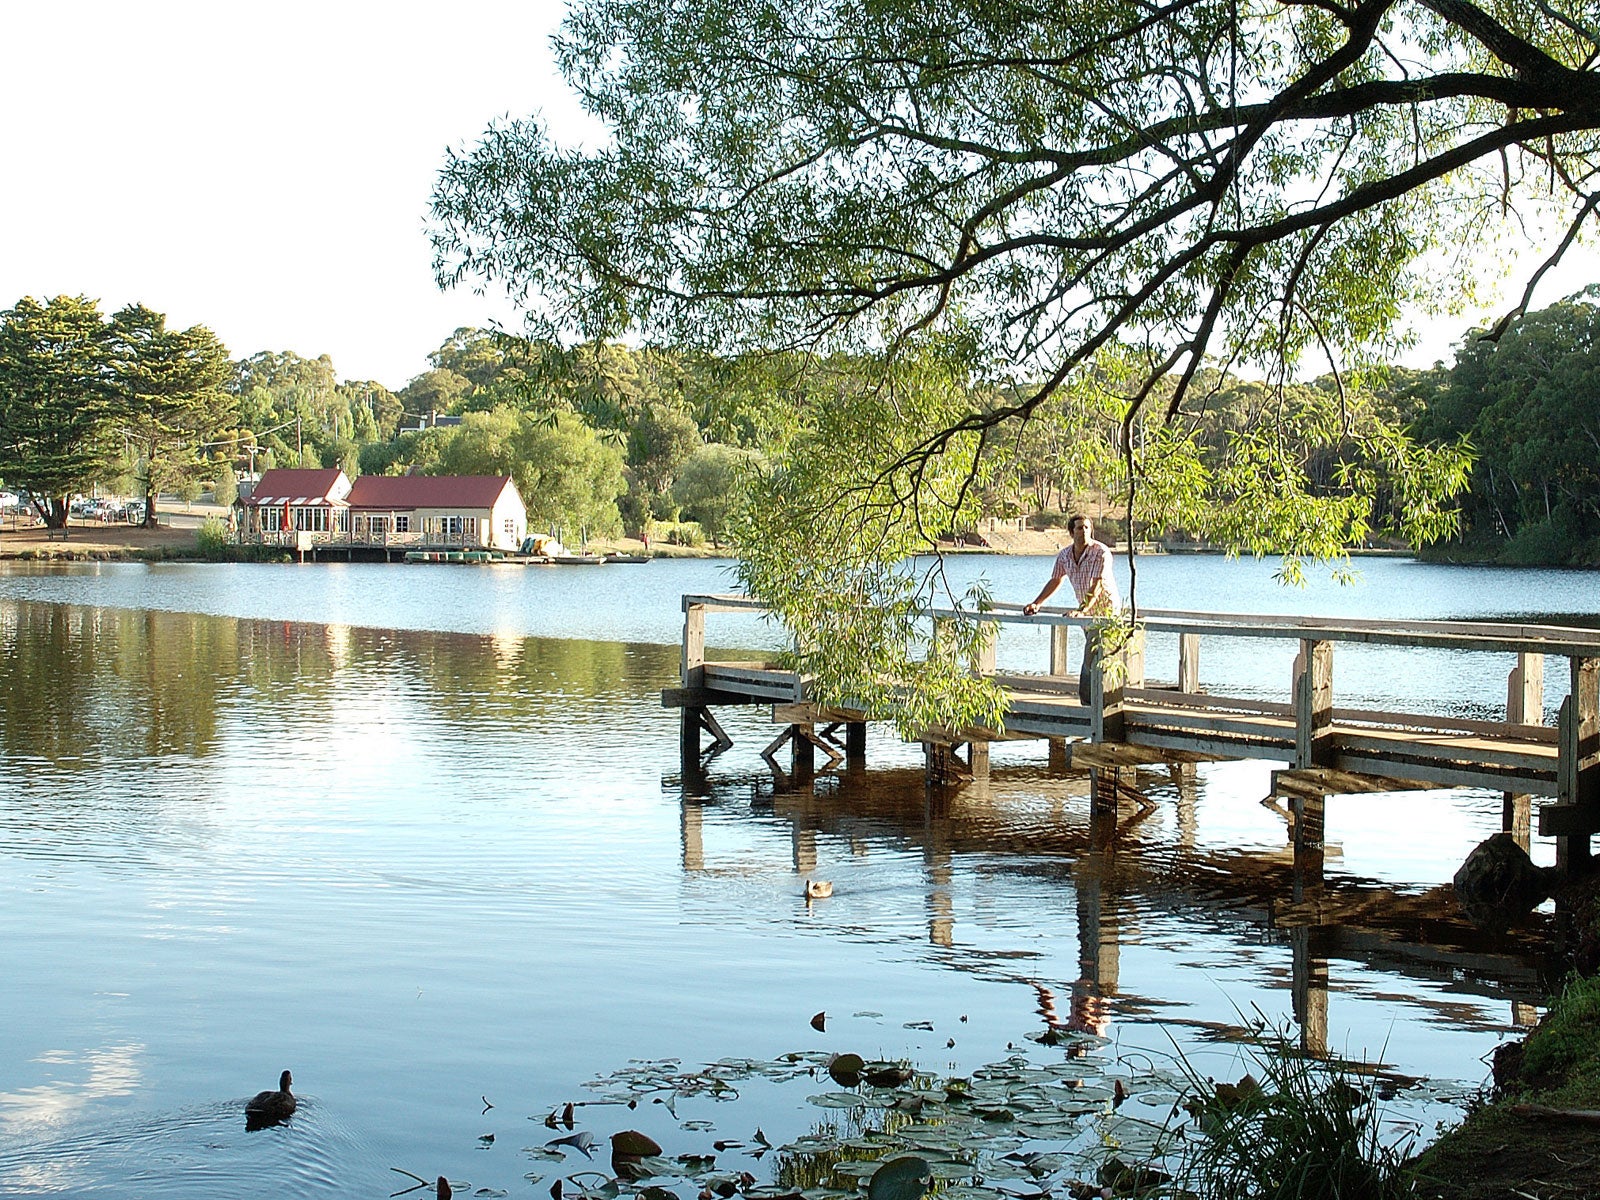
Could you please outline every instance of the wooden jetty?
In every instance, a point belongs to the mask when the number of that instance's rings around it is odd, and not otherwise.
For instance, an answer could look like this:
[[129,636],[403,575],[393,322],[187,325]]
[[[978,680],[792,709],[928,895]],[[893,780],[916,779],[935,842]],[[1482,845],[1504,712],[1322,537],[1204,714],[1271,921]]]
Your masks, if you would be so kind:
[[[1289,802],[1296,845],[1320,845],[1325,801],[1335,795],[1462,787],[1496,790],[1505,796],[1503,825],[1526,847],[1532,832],[1533,797],[1550,799],[1538,812],[1538,834],[1556,838],[1558,866],[1571,869],[1589,861],[1591,834],[1600,831],[1600,631],[1499,622],[1406,621],[1143,610],[1143,635],[1121,652],[1119,669],[1108,672],[1093,635],[1094,622],[1057,609],[1024,616],[1019,605],[1000,604],[984,614],[931,609],[929,619],[1052,626],[1050,663],[1039,675],[995,671],[993,637],[972,669],[995,680],[1005,691],[1004,727],[922,731],[930,779],[986,776],[992,741],[1042,738],[1050,743],[1052,761],[1088,768],[1115,791],[1120,771],[1233,758],[1283,762],[1273,773],[1273,792]],[[735,595],[685,595],[680,686],[663,690],[663,706],[681,709],[684,766],[700,763],[706,733],[713,737],[712,753],[732,744],[713,712],[724,705],[768,705],[781,732],[764,753],[770,759],[787,743],[797,773],[812,771],[819,748],[833,763],[865,760],[867,715],[846,705],[824,708],[811,703],[805,679],[770,662],[707,660],[706,617],[713,613],[764,611],[759,601]],[[1335,706],[1334,649],[1343,644],[1433,648],[1502,658],[1510,666],[1504,719],[1472,720],[1421,712],[1377,711]],[[1222,643],[1266,639],[1296,641],[1299,651],[1282,701],[1217,695],[1201,686],[1201,639]],[[1177,635],[1176,681],[1158,684],[1145,680],[1144,639],[1155,632]],[[1544,725],[1542,700],[1547,659],[1564,660],[1568,687],[1553,727]],[[1090,645],[1090,695],[1079,697],[1075,664],[1068,664],[1067,629],[1083,627]]]

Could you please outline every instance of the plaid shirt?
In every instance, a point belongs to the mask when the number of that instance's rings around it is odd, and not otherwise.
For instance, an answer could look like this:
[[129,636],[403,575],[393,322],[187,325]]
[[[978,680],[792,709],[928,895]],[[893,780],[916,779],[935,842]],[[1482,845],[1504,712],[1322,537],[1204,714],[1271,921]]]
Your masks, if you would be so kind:
[[1091,538],[1086,544],[1081,560],[1074,561],[1074,549],[1070,545],[1057,554],[1051,577],[1054,581],[1064,577],[1071,583],[1080,607],[1097,579],[1103,580],[1104,594],[1110,604],[1097,605],[1096,612],[1109,612],[1120,608],[1121,604],[1119,591],[1111,568],[1112,557],[1110,547]]

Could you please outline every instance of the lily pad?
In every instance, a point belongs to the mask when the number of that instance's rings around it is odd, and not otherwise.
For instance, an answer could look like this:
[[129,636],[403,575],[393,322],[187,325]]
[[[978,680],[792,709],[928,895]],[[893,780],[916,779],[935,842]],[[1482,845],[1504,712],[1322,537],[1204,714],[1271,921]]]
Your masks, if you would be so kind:
[[663,1149],[656,1141],[644,1133],[634,1130],[623,1130],[611,1135],[612,1154],[638,1157],[660,1155]]
[[827,1065],[828,1072],[833,1081],[845,1088],[853,1088],[859,1084],[865,1063],[861,1056],[853,1053],[845,1053],[834,1056]]
[[827,1108],[846,1109],[866,1107],[866,1098],[859,1094],[847,1092],[829,1092],[808,1097],[808,1102],[819,1107]]
[[872,1177],[868,1185],[868,1200],[919,1200],[928,1192],[932,1178],[932,1168],[928,1161],[920,1156],[906,1155],[887,1161]]

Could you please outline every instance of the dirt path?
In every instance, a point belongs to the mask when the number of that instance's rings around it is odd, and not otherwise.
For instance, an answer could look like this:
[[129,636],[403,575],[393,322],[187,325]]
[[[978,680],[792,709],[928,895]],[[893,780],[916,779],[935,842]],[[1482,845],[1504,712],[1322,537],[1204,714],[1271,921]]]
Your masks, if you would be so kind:
[[138,526],[72,520],[63,539],[59,530],[51,530],[41,526],[15,527],[9,522],[0,525],[0,559],[58,559],[163,557],[187,551],[196,546],[194,527],[162,525],[152,530]]

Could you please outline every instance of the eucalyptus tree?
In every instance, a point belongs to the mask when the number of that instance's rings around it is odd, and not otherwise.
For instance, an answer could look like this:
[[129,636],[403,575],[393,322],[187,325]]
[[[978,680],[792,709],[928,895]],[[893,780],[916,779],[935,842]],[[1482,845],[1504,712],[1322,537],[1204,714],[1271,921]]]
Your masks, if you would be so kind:
[[[872,638],[917,636],[903,619],[916,600],[894,560],[970,510],[991,449],[1072,380],[1111,381],[1129,430],[1145,408],[1160,406],[1173,432],[1159,439],[1122,438],[1130,495],[1205,501],[1234,545],[1328,558],[1370,532],[1380,496],[1399,533],[1421,542],[1454,528],[1448,497],[1465,483],[1465,452],[1414,445],[1373,412],[1344,414],[1338,439],[1348,459],[1329,489],[1305,469],[1323,429],[1299,427],[1273,398],[1214,462],[1189,457],[1183,418],[1205,400],[1195,383],[1208,363],[1285,384],[1313,357],[1344,378],[1391,350],[1404,306],[1448,302],[1468,280],[1496,266],[1498,241],[1529,228],[1559,257],[1599,208],[1600,36],[1592,0],[955,0],[808,0],[576,0],[556,44],[563,73],[611,136],[594,150],[563,148],[536,119],[507,119],[445,165],[435,189],[433,233],[440,281],[508,284],[541,334],[597,339],[631,327],[649,339],[728,352],[777,347],[879,354],[882,378],[868,386],[840,387],[774,470],[743,553],[745,581],[782,607],[823,687],[862,683],[858,614],[880,613]],[[973,404],[973,379],[1016,384],[1006,403]],[[791,554],[801,536],[838,569],[818,573]],[[843,434],[856,440],[847,456],[826,443]]]
[[136,303],[115,313],[110,326],[111,356],[115,385],[115,414],[124,440],[136,458],[135,478],[144,495],[144,525],[153,528],[157,523],[156,499],[161,490],[185,490],[213,471],[212,441],[234,425],[237,398],[228,390],[235,371],[226,348],[208,327],[197,325],[183,330],[167,329],[165,316]]
[[0,315],[0,474],[10,487],[28,490],[34,510],[52,527],[65,527],[72,494],[90,489],[111,462],[110,418],[113,398],[109,330],[95,302],[83,297],[59,296],[44,303],[27,296]]

